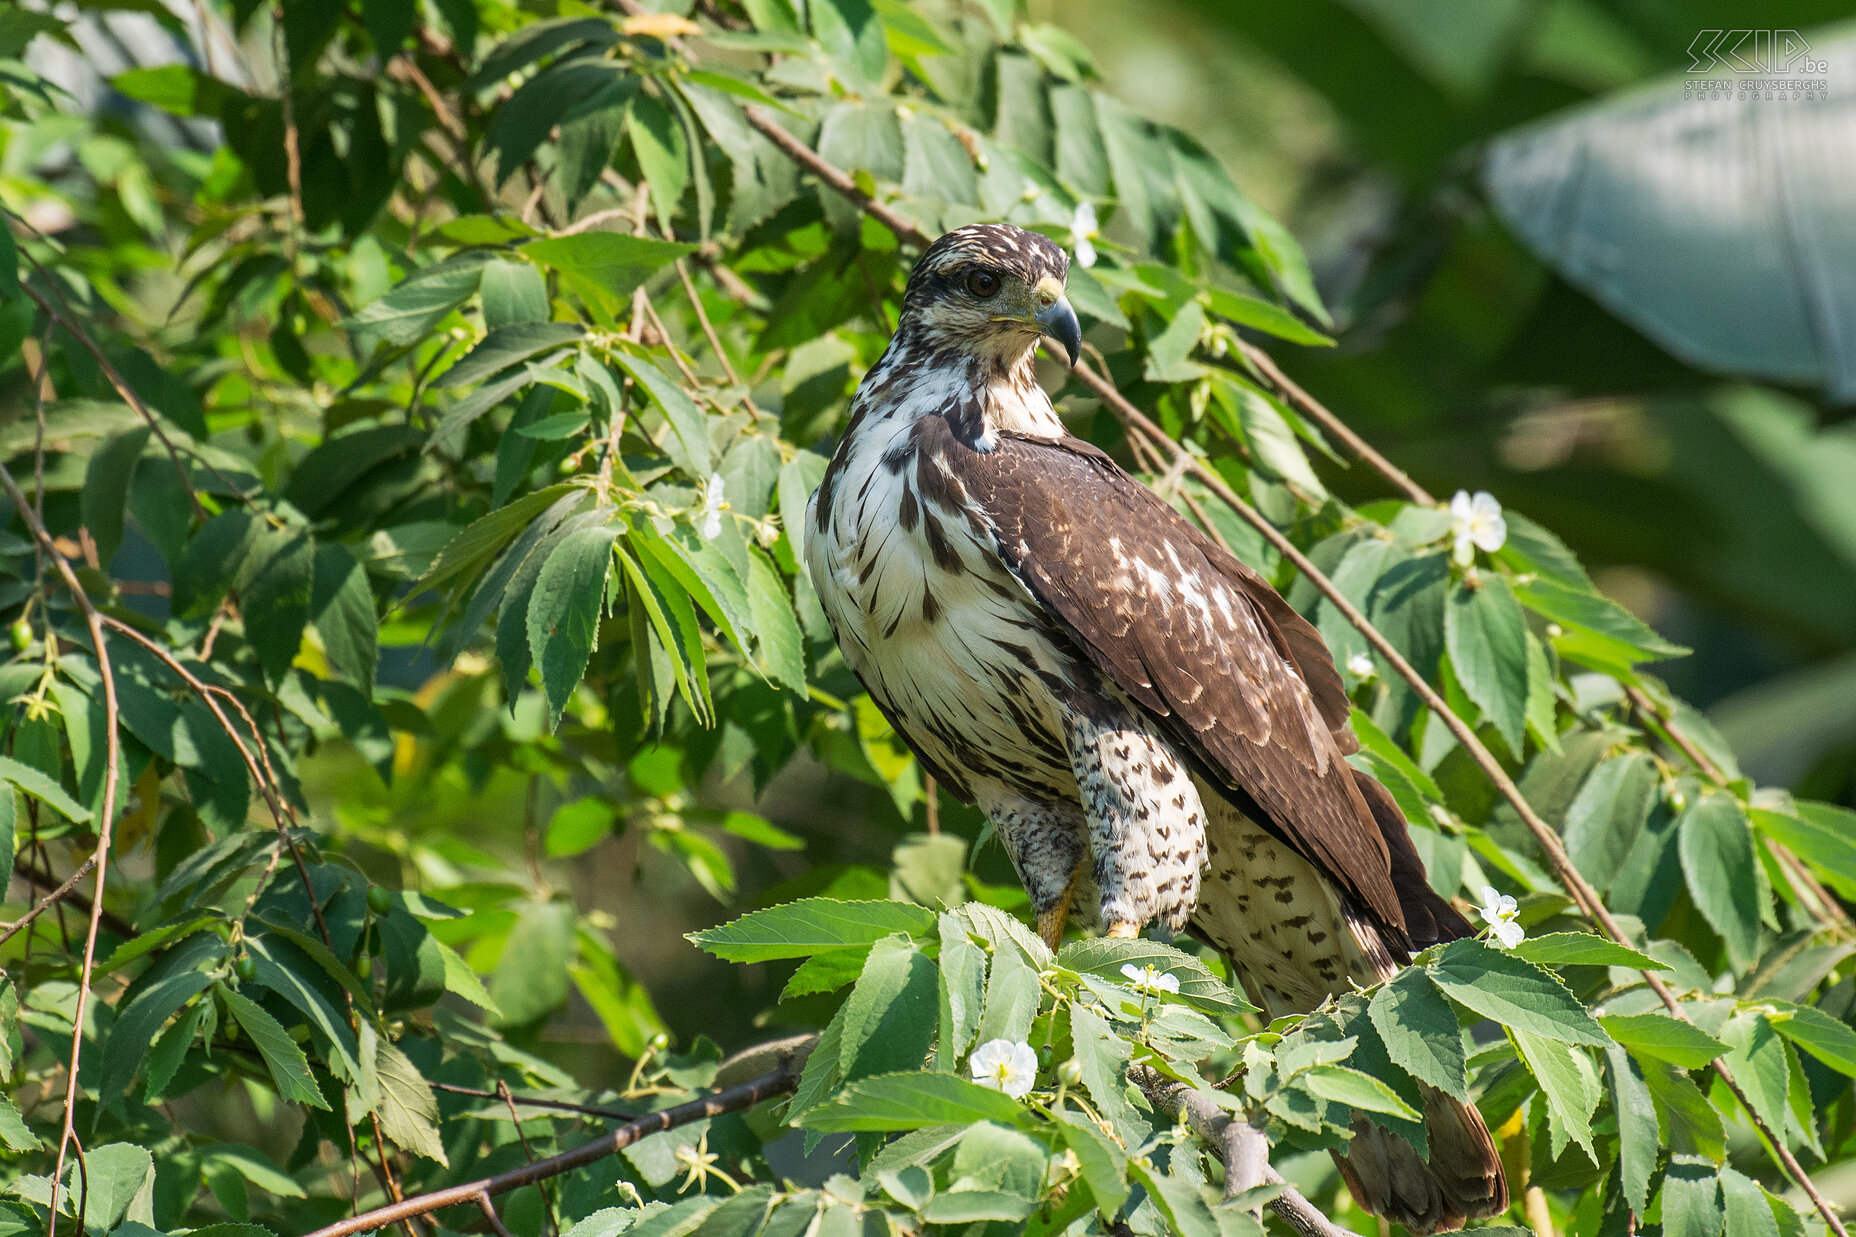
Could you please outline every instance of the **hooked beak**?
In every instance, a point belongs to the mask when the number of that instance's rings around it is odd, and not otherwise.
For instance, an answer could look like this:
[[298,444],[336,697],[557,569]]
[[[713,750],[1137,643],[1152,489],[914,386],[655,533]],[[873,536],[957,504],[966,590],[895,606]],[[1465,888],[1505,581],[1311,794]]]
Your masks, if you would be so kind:
[[1048,306],[1033,316],[1042,337],[1048,344],[1054,344],[1053,352],[1058,352],[1058,359],[1068,368],[1074,368],[1080,356],[1081,336],[1080,324],[1068,300],[1059,294]]

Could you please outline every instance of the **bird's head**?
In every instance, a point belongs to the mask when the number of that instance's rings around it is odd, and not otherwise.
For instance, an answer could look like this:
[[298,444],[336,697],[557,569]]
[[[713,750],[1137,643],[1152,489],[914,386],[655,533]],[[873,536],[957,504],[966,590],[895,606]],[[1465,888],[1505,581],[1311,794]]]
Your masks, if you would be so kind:
[[934,348],[952,348],[1008,368],[1026,355],[1040,337],[1054,345],[1052,350],[1064,364],[1074,366],[1081,344],[1080,324],[1064,293],[1069,258],[1057,244],[1045,236],[1010,224],[971,224],[946,233],[931,245],[912,271],[906,288],[900,326]]

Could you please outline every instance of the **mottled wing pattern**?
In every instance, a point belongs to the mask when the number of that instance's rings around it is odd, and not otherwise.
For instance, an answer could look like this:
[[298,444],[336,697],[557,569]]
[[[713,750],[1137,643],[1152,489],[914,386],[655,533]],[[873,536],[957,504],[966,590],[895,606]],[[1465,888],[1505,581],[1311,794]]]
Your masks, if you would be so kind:
[[1386,841],[1345,760],[1336,732],[1346,733],[1346,697],[1320,637],[1265,584],[1092,446],[1075,439],[1045,440],[1007,435],[988,455],[958,449],[941,454],[972,501],[991,523],[1003,559],[1039,600],[1056,611],[1097,665],[1240,796],[1254,801],[1258,817],[1338,884],[1406,947],[1404,916]]

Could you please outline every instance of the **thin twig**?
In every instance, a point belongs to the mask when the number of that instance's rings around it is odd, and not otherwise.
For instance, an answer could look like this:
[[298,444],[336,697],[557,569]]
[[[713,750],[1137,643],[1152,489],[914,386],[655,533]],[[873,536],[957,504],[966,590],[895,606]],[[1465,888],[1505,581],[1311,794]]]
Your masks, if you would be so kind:
[[1227,1199],[1259,1185],[1281,1185],[1281,1192],[1268,1204],[1282,1220],[1303,1237],[1361,1237],[1356,1233],[1338,1226],[1288,1183],[1268,1164],[1268,1142],[1262,1132],[1183,1083],[1170,1082],[1149,1067],[1137,1067],[1129,1071],[1129,1078],[1140,1087],[1157,1109],[1170,1115],[1184,1114],[1191,1130],[1226,1163]]
[[508,1171],[417,1196],[317,1229],[307,1237],[353,1237],[403,1220],[461,1204],[478,1204],[482,1200],[581,1168],[617,1153],[645,1137],[703,1119],[746,1109],[791,1091],[798,1085],[798,1065],[789,1061],[753,1079],[690,1102],[638,1118],[589,1143]]
[[56,1237],[58,1201],[68,1146],[75,1140],[76,1105],[79,1093],[79,1072],[89,995],[94,970],[96,944],[101,926],[114,818],[120,757],[119,714],[113,668],[103,630],[102,617],[83,590],[67,560],[57,551],[49,532],[5,466],[0,464],[0,485],[62,578],[82,612],[95,649],[104,696],[105,759],[102,795],[98,818],[98,840],[94,855],[95,883],[75,1005],[62,1129],[50,1191],[48,1237]]
[[[14,863],[13,873],[31,884],[51,892],[31,909],[26,915],[0,933],[0,944],[4,944],[18,931],[26,927],[54,903],[60,901],[81,907],[88,907],[90,899],[75,891],[74,886],[95,867],[95,855],[89,857],[70,877],[61,882],[50,874],[32,866],[23,856]],[[135,928],[119,916],[106,910],[103,914],[103,928],[127,940],[135,935]]]
[[910,221],[864,192],[849,175],[827,162],[808,146],[782,128],[761,107],[750,105],[742,110],[748,124],[779,148],[781,152],[817,177],[831,189],[886,226],[903,242],[925,249],[933,239]]
[[[641,1114],[567,1102],[529,1097],[516,1097],[510,1096],[515,1104],[609,1120],[628,1121],[636,1119]],[[495,1091],[433,1081],[430,1085],[436,1090],[469,1097],[487,1099],[502,1099],[507,1084],[498,1084],[503,1089]]]
[[[526,1162],[533,1163],[534,1157],[513,1097],[506,1081],[498,1078],[497,1089],[509,1112],[511,1121]],[[545,1233],[558,1234],[560,1230],[555,1211],[553,1197],[547,1183],[538,1183],[537,1188],[544,1204],[545,1222]],[[489,1207],[488,1196],[483,1197],[484,1206]],[[493,1207],[489,1212],[494,1220]]]

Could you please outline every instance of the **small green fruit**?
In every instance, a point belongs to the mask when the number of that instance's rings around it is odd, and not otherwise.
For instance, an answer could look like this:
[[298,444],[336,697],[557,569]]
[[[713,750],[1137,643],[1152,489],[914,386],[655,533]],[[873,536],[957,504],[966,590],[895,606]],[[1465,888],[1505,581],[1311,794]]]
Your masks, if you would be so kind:
[[251,982],[255,977],[256,971],[255,960],[248,954],[240,954],[235,963],[235,972],[241,982]]
[[370,979],[372,967],[372,955],[363,952],[356,960],[353,969],[358,978],[365,980]]
[[24,651],[31,645],[33,638],[33,632],[29,623],[24,619],[20,619],[11,625],[9,632],[10,640],[15,651]]
[[369,909],[376,915],[384,915],[393,909],[393,902],[390,894],[384,887],[376,885],[369,888],[366,896]]

